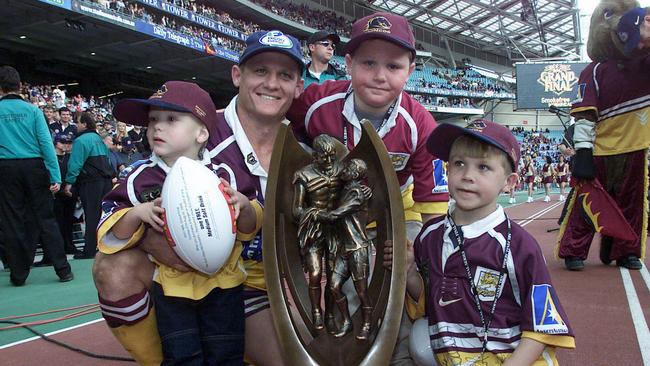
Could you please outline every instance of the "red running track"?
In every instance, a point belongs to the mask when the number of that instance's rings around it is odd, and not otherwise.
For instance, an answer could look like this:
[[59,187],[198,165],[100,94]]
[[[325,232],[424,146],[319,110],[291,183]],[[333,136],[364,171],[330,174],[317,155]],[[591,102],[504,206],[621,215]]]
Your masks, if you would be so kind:
[[[561,205],[555,201],[547,203],[536,201],[530,204],[524,203],[505,208],[511,219],[523,225],[538,241],[545,255],[553,281],[575,333],[577,349],[573,350],[558,350],[558,358],[562,366],[608,366],[613,365],[650,366],[650,335],[648,331],[650,320],[650,277],[646,267],[641,271],[622,270],[614,265],[604,266],[598,259],[599,239],[595,239],[585,269],[579,272],[570,272],[564,269],[564,264],[553,256],[557,231],[547,232],[558,227],[556,222],[561,210]],[[34,340],[0,350],[0,363],[5,366],[82,365],[128,365],[130,363],[93,359],[51,344],[42,340]],[[104,323],[99,322],[56,334],[53,338],[64,341],[77,347],[105,354],[129,356],[114,339]],[[627,291],[624,285],[624,276],[630,279]]]

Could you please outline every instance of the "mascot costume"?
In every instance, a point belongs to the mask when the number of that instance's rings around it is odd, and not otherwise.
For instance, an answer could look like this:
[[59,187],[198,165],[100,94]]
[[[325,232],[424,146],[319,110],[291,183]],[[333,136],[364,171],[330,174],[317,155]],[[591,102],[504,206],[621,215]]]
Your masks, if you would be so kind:
[[579,270],[583,268],[595,231],[602,235],[600,258],[605,265],[615,260],[617,265],[636,270],[642,267],[647,236],[648,182],[648,168],[647,151],[650,144],[650,52],[650,8],[641,8],[636,1],[622,0],[603,0],[594,11],[591,19],[587,50],[592,62],[581,72],[577,98],[572,104],[571,114],[576,120],[573,142],[576,150],[572,182],[574,189],[559,231],[557,253],[569,270]]

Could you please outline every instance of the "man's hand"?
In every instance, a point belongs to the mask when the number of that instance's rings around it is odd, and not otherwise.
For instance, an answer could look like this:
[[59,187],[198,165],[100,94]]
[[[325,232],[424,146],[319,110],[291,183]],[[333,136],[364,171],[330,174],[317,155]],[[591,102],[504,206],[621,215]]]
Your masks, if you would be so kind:
[[60,189],[60,184],[58,183],[54,183],[50,185],[49,189],[53,195],[54,194],[57,193]]
[[72,197],[72,193],[71,188],[72,190],[72,185],[70,184],[65,184],[64,189],[64,194],[69,197]]
[[181,272],[188,272],[192,269],[183,262],[169,245],[164,235],[153,230],[146,230],[144,238],[141,241],[139,245],[140,249],[151,255],[159,262]]

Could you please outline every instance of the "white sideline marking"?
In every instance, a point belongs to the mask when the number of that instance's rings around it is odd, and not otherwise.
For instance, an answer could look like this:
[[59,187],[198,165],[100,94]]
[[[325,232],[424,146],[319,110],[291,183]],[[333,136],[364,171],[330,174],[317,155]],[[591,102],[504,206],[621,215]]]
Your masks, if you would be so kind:
[[[104,321],[103,317],[88,322],[82,323],[77,325],[44,334],[47,336],[55,335],[56,334],[71,330],[92,324],[100,321]],[[12,343],[1,346],[0,345],[0,349],[8,348],[14,346],[18,345],[35,340],[41,339],[41,336],[34,336],[34,337],[22,340]]]
[[542,216],[557,207],[563,204],[563,202],[556,202],[550,206],[543,209],[533,214],[527,218],[520,221],[517,223],[522,227],[528,224],[533,221],[537,218]]
[[628,269],[623,267],[619,267],[628,301],[631,314],[644,366],[650,365],[650,332],[638,297],[630,274]]
[[642,267],[640,271],[641,273],[641,275],[649,291],[650,289],[650,274],[645,264],[642,261]]

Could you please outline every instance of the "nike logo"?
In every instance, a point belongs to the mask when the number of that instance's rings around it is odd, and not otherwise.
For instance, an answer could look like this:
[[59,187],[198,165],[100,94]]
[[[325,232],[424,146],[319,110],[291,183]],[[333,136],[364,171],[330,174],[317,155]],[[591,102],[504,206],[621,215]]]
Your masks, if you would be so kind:
[[441,297],[438,302],[438,304],[442,307],[443,307],[447,306],[451,304],[459,301],[463,299],[461,298],[459,298],[447,301],[443,301]]
[[640,18],[641,17],[637,16],[636,20],[634,24],[634,25],[638,26],[640,23]]

